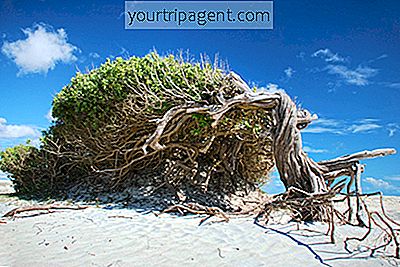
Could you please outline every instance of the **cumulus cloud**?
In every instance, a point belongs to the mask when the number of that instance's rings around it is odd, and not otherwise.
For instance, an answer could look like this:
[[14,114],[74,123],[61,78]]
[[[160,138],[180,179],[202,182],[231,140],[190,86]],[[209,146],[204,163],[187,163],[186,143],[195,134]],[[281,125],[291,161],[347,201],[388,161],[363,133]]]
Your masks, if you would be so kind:
[[364,179],[373,186],[378,188],[385,189],[393,189],[394,186],[388,182],[381,179],[370,177],[368,177]]
[[0,139],[9,139],[25,137],[35,137],[39,135],[39,132],[34,128],[30,126],[24,125],[13,125],[7,124],[7,123],[6,119],[2,118],[0,118]]
[[346,60],[345,58],[336,53],[333,53],[330,49],[326,48],[325,49],[321,49],[317,51],[312,54],[312,57],[318,57],[323,59],[327,62],[345,62]]
[[363,86],[367,85],[370,83],[369,78],[373,77],[374,76],[378,73],[378,70],[376,69],[365,66],[359,66],[355,69],[351,69],[346,66],[342,65],[328,65],[326,68],[329,74],[337,75],[340,78],[345,82],[352,85]]
[[14,61],[20,70],[19,74],[36,73],[46,73],[50,70],[55,68],[56,64],[61,62],[66,63],[70,63],[76,61],[77,59],[73,52],[78,51],[78,48],[67,42],[67,35],[64,29],[60,28],[55,31],[51,26],[43,24],[38,24],[31,28],[27,28],[22,30],[27,39],[23,39],[12,42],[5,41],[1,50],[7,57]]
[[292,78],[292,77],[295,72],[290,66],[284,70],[285,75],[286,73],[287,78]]

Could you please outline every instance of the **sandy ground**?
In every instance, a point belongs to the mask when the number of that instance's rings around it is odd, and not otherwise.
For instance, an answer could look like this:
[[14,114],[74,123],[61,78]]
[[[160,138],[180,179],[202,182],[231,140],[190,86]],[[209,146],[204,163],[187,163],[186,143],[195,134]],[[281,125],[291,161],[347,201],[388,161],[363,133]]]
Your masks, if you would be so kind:
[[[252,218],[235,218],[226,223],[206,223],[199,226],[200,216],[188,216],[182,217],[166,214],[157,217],[151,211],[112,208],[108,205],[100,207],[92,206],[84,210],[62,210],[48,214],[10,219],[2,219],[4,223],[0,224],[0,266],[174,266],[345,266],[398,266],[400,262],[381,254],[374,258],[370,257],[363,244],[354,243],[352,247],[358,251],[352,254],[347,253],[342,246],[344,237],[365,233],[365,229],[347,226],[336,227],[336,244],[330,244],[326,234],[327,226],[321,223],[307,224],[288,223],[264,226],[256,225]],[[14,198],[4,196],[0,198],[0,215],[15,207],[24,206],[32,203]],[[386,197],[385,204],[391,216],[400,220],[400,197]],[[375,242],[380,233],[376,232],[367,244]],[[378,202],[375,198],[371,203],[376,206]]]
[[12,182],[7,180],[0,180],[0,193],[6,194],[9,193],[13,193],[15,192],[12,185]]

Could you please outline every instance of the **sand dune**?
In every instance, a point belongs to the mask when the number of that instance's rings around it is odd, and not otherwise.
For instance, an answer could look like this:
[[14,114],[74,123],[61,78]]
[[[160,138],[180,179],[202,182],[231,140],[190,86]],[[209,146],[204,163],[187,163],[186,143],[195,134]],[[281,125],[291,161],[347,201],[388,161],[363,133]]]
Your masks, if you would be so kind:
[[[292,223],[281,225],[260,226],[255,224],[251,218],[242,218],[232,219],[227,223],[208,223],[198,226],[202,217],[196,216],[181,217],[165,214],[158,217],[151,212],[128,209],[111,209],[107,207],[93,207],[83,210],[74,211],[68,210],[30,217],[7,219],[5,224],[0,224],[0,232],[2,248],[0,252],[0,266],[178,266],[319,266],[323,265],[340,266],[389,266],[399,264],[395,259],[381,256],[371,258],[363,246],[358,247],[358,252],[350,255],[343,248],[343,237],[363,233],[365,229],[347,226],[338,227],[336,234],[337,244],[328,244],[329,238],[324,235],[328,226],[318,223],[308,225]],[[20,200],[8,200],[3,198],[0,202],[0,210],[2,214],[14,207],[29,204]],[[390,197],[385,201],[392,215],[399,219],[399,197]]]

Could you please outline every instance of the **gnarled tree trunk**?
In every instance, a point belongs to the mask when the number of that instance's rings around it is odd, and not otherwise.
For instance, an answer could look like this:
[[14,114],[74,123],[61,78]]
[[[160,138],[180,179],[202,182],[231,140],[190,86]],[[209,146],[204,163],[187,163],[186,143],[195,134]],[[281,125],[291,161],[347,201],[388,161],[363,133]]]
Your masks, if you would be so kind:
[[[309,158],[302,148],[302,142],[300,130],[305,128],[314,118],[307,110],[298,110],[292,100],[284,92],[279,92],[279,104],[274,108],[275,121],[275,127],[273,133],[273,144],[275,161],[281,180],[285,186],[288,194],[282,199],[278,199],[278,201],[288,201],[298,198],[302,201],[292,201],[293,206],[292,209],[297,209],[298,214],[297,218],[301,220],[329,220],[332,206],[332,198],[338,193],[347,185],[348,194],[351,194],[350,188],[355,182],[355,196],[361,195],[360,181],[360,177],[363,167],[359,161],[362,159],[384,156],[396,153],[395,149],[380,149],[372,151],[366,151],[353,154],[326,161],[316,162]],[[357,196],[357,220],[360,225],[364,224],[359,217],[360,204]],[[346,184],[346,178],[334,184],[336,178],[349,175],[350,181]],[[319,204],[314,205],[315,201]]]
[[298,110],[292,100],[284,93],[280,93],[280,100],[275,112],[276,122],[275,130],[273,134],[274,140],[274,153],[276,164],[280,177],[286,188],[294,187],[309,193],[318,193],[327,192],[328,188],[324,178],[323,173],[327,171],[325,167],[321,166],[308,157],[302,148],[302,141],[300,131],[303,128],[313,119],[307,111],[303,110]]

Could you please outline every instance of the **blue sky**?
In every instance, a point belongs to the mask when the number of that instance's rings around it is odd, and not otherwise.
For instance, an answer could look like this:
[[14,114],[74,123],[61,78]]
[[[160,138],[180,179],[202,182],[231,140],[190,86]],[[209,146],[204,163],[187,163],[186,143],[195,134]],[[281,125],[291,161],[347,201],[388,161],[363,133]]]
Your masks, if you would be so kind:
[[[98,66],[108,57],[136,55],[143,56],[154,48],[161,54],[187,49],[195,56],[204,53],[212,56],[217,53],[221,59],[227,60],[231,69],[240,74],[251,84],[262,86],[274,84],[282,88],[300,104],[318,115],[320,119],[304,131],[303,138],[306,151],[316,160],[326,159],[367,149],[390,147],[399,149],[400,139],[400,19],[400,1],[322,1],[274,1],[274,30],[124,30],[124,1],[15,1],[3,0],[0,5],[0,142],[1,149],[22,142],[28,138],[36,140],[41,131],[50,125],[48,117],[52,99],[77,71]],[[364,189],[370,191],[381,189],[385,194],[400,195],[400,155],[365,161],[367,165],[362,181]],[[272,193],[283,189],[276,177],[266,190]]]

